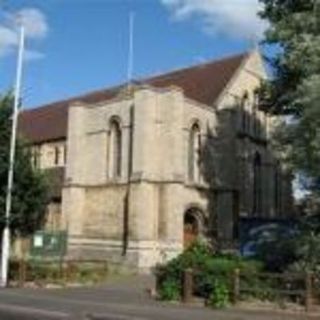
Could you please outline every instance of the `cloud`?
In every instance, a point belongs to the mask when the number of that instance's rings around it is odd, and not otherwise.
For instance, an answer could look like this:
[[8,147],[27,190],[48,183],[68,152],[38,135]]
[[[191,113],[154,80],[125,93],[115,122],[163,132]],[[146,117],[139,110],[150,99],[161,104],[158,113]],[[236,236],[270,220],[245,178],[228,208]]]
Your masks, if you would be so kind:
[[[44,14],[39,10],[35,8],[24,8],[10,15],[11,16],[6,15],[3,23],[0,23],[0,57],[8,55],[15,51],[19,41],[18,38],[18,32],[17,27],[20,22],[25,28],[25,38],[31,40],[44,39],[48,32],[48,27],[47,20]],[[32,60],[42,58],[43,54],[39,52],[31,50],[26,50],[25,58],[29,60],[30,59]]]
[[259,0],[228,0],[224,1],[218,0],[160,0],[162,4],[170,10],[175,20],[179,21],[194,18],[200,19],[203,31],[211,35],[224,35],[233,38],[249,39],[262,37],[263,33],[267,26],[266,22],[261,20],[257,14],[260,10],[262,6]]
[[26,35],[30,37],[31,38],[43,38],[47,35],[48,29],[48,27],[45,15],[39,10],[34,8],[26,8],[17,12],[17,18],[20,22],[25,27]]
[[32,60],[38,60],[44,58],[45,55],[41,52],[33,50],[25,50],[24,55],[24,59],[29,61]]
[[17,45],[18,39],[16,32],[12,30],[11,29],[0,25],[0,56],[6,55],[7,54]]

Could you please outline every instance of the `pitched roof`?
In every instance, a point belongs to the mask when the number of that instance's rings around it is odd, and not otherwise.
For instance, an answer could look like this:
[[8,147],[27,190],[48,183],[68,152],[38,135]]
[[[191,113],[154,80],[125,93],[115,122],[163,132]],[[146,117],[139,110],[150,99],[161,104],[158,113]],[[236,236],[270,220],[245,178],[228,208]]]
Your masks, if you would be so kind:
[[[159,88],[164,88],[172,85],[177,86],[182,88],[186,97],[208,105],[212,105],[222,92],[225,87],[248,54],[244,53],[203,64],[175,71],[139,81],[139,83],[144,83]],[[92,92],[84,95],[53,103],[37,108],[23,111],[20,115],[19,120],[19,132],[29,141],[33,143],[56,140],[65,138],[67,134],[68,111],[69,105],[76,101],[81,101],[85,103],[95,103],[114,98],[124,86],[124,85]]]

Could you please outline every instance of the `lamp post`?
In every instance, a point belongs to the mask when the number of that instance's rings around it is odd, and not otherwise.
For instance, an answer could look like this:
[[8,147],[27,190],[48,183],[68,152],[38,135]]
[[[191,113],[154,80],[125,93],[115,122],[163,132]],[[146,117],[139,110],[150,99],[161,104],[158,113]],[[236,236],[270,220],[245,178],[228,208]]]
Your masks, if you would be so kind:
[[6,287],[8,282],[9,261],[10,253],[10,219],[12,208],[12,191],[14,179],[14,167],[16,144],[17,129],[19,109],[20,98],[21,84],[23,61],[24,43],[25,34],[23,25],[21,23],[20,27],[19,38],[19,45],[17,62],[16,77],[15,89],[14,96],[14,102],[12,119],[11,138],[10,145],[9,164],[7,185],[5,213],[5,224],[2,236],[1,266],[1,276],[0,283],[1,287]]

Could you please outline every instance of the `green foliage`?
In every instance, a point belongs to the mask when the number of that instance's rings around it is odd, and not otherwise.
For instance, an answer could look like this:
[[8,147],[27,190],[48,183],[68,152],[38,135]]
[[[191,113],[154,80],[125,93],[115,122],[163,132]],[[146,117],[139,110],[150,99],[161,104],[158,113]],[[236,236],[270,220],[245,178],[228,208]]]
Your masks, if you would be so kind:
[[197,270],[195,278],[195,293],[199,295],[207,298],[214,289],[214,285],[217,280],[220,283],[224,283],[229,289],[232,284],[232,275],[235,269],[239,269],[241,272],[251,274],[256,273],[263,268],[260,264],[255,261],[251,260],[247,260],[237,256],[220,254],[212,256],[208,259],[206,261],[201,268]]
[[29,280],[44,281],[44,280],[49,281],[58,280],[61,276],[61,274],[60,269],[58,264],[47,265],[43,264],[39,264],[35,262],[34,263],[30,263],[27,267],[28,267],[28,274]]
[[275,278],[264,277],[259,274],[245,273],[241,273],[241,288],[243,291],[241,294],[240,299],[245,300],[252,298],[261,300],[262,301],[275,301],[278,297],[276,290],[283,289],[287,289],[281,287],[281,282],[279,282],[279,279]]
[[267,270],[279,272],[289,271],[296,272],[302,272],[311,271],[317,273],[320,277],[320,218],[316,217],[308,217],[300,220],[296,232],[289,235],[275,234],[274,238],[267,242],[261,244],[257,250],[256,259],[262,261]]
[[275,0],[259,0],[263,3],[264,7],[260,14],[262,18],[268,21],[270,25],[266,33],[265,42],[270,45],[276,45],[281,48],[275,56],[269,59],[274,69],[274,78],[269,84],[270,103],[280,111],[299,114],[304,106],[299,102],[300,96],[298,93],[299,88],[305,79],[314,74],[319,74],[320,70],[319,58],[320,56],[320,9],[318,0],[295,0],[291,1]]
[[313,224],[305,223],[301,225],[299,234],[295,240],[295,253],[296,259],[288,266],[288,270],[296,272],[306,272],[308,271],[313,272],[320,276],[320,234],[319,230],[320,224],[315,227]]
[[89,283],[100,283],[106,278],[109,273],[109,272],[108,268],[101,268],[101,265],[97,265],[93,263],[86,263],[88,264],[83,263],[83,264],[79,263],[76,267],[75,265],[74,271],[72,275],[73,279],[74,282],[78,282],[86,284]]
[[[57,283],[64,284],[69,283],[92,284],[100,283],[106,279],[111,273],[107,265],[100,263],[93,263],[79,262],[68,267],[64,261],[47,261],[35,259],[36,260],[29,260],[25,261],[25,271],[26,281],[42,283]],[[20,261],[11,259],[9,271],[10,271],[9,278],[12,281],[19,281],[20,265]]]
[[[46,178],[44,174],[34,169],[31,164],[31,158],[30,151],[19,137],[17,141],[14,171],[14,180],[12,200],[12,213],[10,223],[13,234],[18,233],[24,235],[32,233],[40,227],[43,223],[46,207],[48,200],[48,190]],[[0,231],[4,225],[5,200],[7,184],[7,179],[9,160],[10,139],[11,133],[11,119],[13,100],[11,95],[0,96]]]
[[207,246],[201,243],[197,242],[191,246],[180,255],[174,259],[170,261],[165,265],[158,265],[156,268],[156,272],[157,276],[158,286],[160,290],[160,296],[162,295],[163,287],[167,282],[174,283],[177,290],[180,294],[182,290],[181,280],[183,276],[183,272],[188,268],[198,269],[205,264],[208,259],[210,259],[210,252]]
[[166,296],[163,292],[167,290],[168,283],[170,284],[170,288],[174,287],[175,292],[179,292],[181,296],[182,288],[182,281],[184,270],[191,268],[194,272],[194,293],[198,296],[208,299],[214,289],[216,283],[229,289],[231,285],[231,275],[236,268],[244,272],[253,274],[262,269],[262,265],[255,261],[242,258],[234,255],[222,254],[213,254],[207,245],[200,242],[196,242],[190,247],[177,257],[166,264],[157,266],[156,270],[158,289],[161,297]]
[[226,283],[220,280],[216,279],[213,285],[213,289],[209,296],[208,303],[209,306],[216,308],[224,308],[228,306],[230,302],[230,294],[227,286]]
[[269,45],[276,45],[278,49],[276,55],[269,59],[273,68],[274,74],[273,79],[264,85],[262,89],[263,100],[270,110],[283,114],[291,115],[291,120],[281,126],[274,135],[279,150],[286,159],[291,168],[304,177],[309,178],[304,180],[306,189],[310,190],[319,196],[320,188],[320,173],[319,169],[320,157],[320,30],[320,0],[295,0],[291,1],[273,0],[260,0],[264,6],[261,16],[269,22],[270,26],[267,31],[265,41]]
[[279,233],[274,233],[273,237],[266,242],[262,242],[257,246],[255,258],[263,263],[265,267],[268,271],[275,272],[282,272],[286,270],[290,264],[294,262],[297,258],[296,251],[296,236],[292,234],[292,235],[281,234]]
[[163,281],[163,282],[161,285],[160,296],[158,297],[162,300],[172,301],[175,300],[179,300],[180,296],[180,288],[176,281],[173,279],[169,279],[171,278],[168,279]]

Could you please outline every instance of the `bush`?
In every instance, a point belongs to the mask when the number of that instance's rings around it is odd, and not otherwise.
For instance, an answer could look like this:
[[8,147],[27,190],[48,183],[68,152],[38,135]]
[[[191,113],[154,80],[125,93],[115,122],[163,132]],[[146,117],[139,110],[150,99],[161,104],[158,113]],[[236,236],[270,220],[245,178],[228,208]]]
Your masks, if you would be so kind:
[[14,281],[18,280],[19,274],[19,261],[17,260],[10,260],[9,263],[9,276],[8,274],[9,280],[14,280]]
[[[26,281],[45,282],[59,283],[74,282],[78,282],[84,284],[89,284],[98,283],[106,279],[109,274],[109,271],[105,264],[97,263],[90,263],[80,262],[69,265],[68,270],[66,269],[67,264],[59,261],[26,260],[25,263],[25,271]],[[15,281],[19,280],[20,267],[19,265],[20,261],[14,260],[10,260],[9,279]]]
[[[277,278],[259,277],[260,276],[248,273],[243,273],[241,276],[241,289],[244,291],[241,295],[241,299],[245,300],[249,298],[253,298],[258,299],[264,301],[273,301],[277,298],[276,289],[281,289],[280,285],[281,285]],[[281,288],[284,289],[286,288]]]
[[198,269],[202,267],[210,257],[210,252],[204,244],[200,243],[196,243],[190,247],[180,255],[170,261],[165,265],[158,265],[156,268],[156,272],[158,288],[160,296],[165,296],[161,293],[166,290],[164,287],[168,282],[174,285],[180,297],[182,289],[182,279],[184,271],[188,268]]
[[294,232],[282,233],[275,233],[272,238],[265,242],[261,242],[257,249],[256,259],[260,260],[268,271],[275,272],[282,272],[286,271],[297,272],[303,272],[310,271],[314,272],[320,276],[320,218],[317,216],[309,216],[301,219],[296,226]]
[[194,294],[205,299],[213,299],[212,295],[217,286],[226,288],[227,292],[231,292],[231,276],[234,270],[238,269],[242,272],[249,274],[253,274],[262,269],[262,265],[255,261],[242,258],[234,255],[226,254],[213,254],[210,250],[208,246],[200,242],[196,242],[181,254],[164,265],[156,266],[157,286],[160,297],[163,297],[167,296],[168,286],[168,282],[181,297],[183,274],[185,270],[191,268],[194,272]]
[[262,242],[258,245],[256,251],[255,258],[263,263],[266,269],[271,272],[282,272],[286,270],[290,264],[291,264],[297,259],[296,246],[296,234],[285,234],[275,233],[268,241]]
[[228,288],[224,282],[217,279],[214,282],[213,289],[209,296],[208,303],[209,306],[216,308],[224,308],[228,306],[230,302],[230,296]]
[[295,254],[296,252],[296,260],[289,265],[287,269],[292,272],[314,272],[320,278],[320,235],[311,231],[309,232],[302,232],[296,240]]
[[178,300],[180,297],[180,289],[178,285],[177,286],[177,282],[172,279],[167,279],[169,280],[165,280],[162,284],[159,298],[162,300],[172,301],[173,300]]

